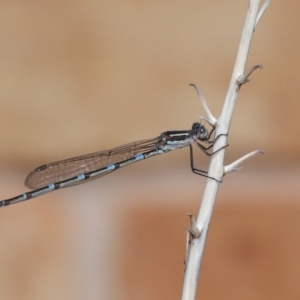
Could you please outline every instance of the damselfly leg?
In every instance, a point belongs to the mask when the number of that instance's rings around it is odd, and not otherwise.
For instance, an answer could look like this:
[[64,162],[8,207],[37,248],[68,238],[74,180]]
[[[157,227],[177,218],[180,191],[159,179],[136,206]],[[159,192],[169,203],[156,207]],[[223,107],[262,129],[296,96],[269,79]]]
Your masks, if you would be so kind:
[[[220,134],[212,141],[207,140],[202,142],[210,143],[212,144],[208,147],[204,147],[203,145],[196,141],[197,146],[208,156],[211,156],[221,150],[229,146],[229,143],[213,152],[209,153],[208,150],[212,148],[214,144],[220,136],[227,136],[227,134]],[[198,175],[206,177],[214,180],[220,183],[223,181],[221,180],[219,180],[213,177],[207,175],[207,171],[201,170],[194,167],[193,149],[191,144],[189,145],[190,149],[190,164],[192,172]],[[212,132],[215,130],[213,128],[209,136],[210,137]]]
[[207,143],[211,144],[210,146],[206,147],[204,146],[196,140],[197,141],[195,141],[197,145],[207,156],[211,156],[222,149],[230,145],[228,144],[215,151],[211,153],[208,152],[208,150],[212,148],[215,142],[222,136],[228,136],[228,134],[221,134],[219,135],[215,138],[215,139],[211,141],[207,140],[208,141],[202,141],[203,143]]

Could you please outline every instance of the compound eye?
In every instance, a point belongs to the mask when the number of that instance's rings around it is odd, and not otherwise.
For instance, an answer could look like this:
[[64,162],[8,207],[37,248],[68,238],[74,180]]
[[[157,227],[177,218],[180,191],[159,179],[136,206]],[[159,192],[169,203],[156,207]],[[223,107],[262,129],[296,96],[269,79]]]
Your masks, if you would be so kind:
[[199,130],[198,128],[198,133],[199,137],[203,139],[207,137],[207,131],[205,127],[201,125],[200,126]]
[[205,131],[204,125],[203,127],[200,123],[197,129],[197,133],[199,134],[203,134]]
[[201,139],[203,139],[207,137],[207,131],[206,129],[202,124],[198,123],[194,123],[192,127],[192,131]]
[[194,123],[192,126],[192,131],[194,131],[198,132],[199,131],[199,127],[202,126],[198,123]]

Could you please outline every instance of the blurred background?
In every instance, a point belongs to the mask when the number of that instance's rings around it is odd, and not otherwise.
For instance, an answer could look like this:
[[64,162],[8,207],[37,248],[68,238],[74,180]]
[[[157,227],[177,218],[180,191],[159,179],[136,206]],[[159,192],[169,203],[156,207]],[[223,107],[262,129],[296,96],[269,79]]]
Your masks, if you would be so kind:
[[[214,115],[219,116],[227,90],[249,1],[72,1],[15,1],[0,2],[0,77],[0,157],[1,199],[9,198],[27,191],[23,184],[25,177],[35,168],[46,163],[115,147],[132,141],[154,137],[165,131],[187,129],[204,113],[194,89],[187,84],[194,83],[200,87]],[[182,149],[129,166],[93,182],[62,190],[0,210],[0,299],[180,299],[185,253],[185,228],[190,225],[186,212],[198,213],[205,179],[190,172],[188,149]],[[299,126],[300,100],[300,86],[298,82],[300,67],[299,2],[273,0],[257,27],[251,47],[246,69],[259,63],[265,67],[251,75],[251,82],[242,87],[231,125],[225,162],[229,163],[254,149],[264,149],[267,154],[257,156],[243,164],[243,170],[227,175],[220,187],[208,237],[199,284],[198,299],[300,299],[300,203],[299,199],[300,157]],[[207,168],[208,158],[195,149],[196,165]]]

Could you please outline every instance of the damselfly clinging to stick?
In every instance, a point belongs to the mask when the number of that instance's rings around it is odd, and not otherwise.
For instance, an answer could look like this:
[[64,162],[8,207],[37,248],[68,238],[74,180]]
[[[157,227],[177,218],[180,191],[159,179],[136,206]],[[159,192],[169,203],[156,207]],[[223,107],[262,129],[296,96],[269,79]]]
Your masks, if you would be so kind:
[[[221,135],[212,140],[210,139],[213,132],[214,128],[210,131],[205,128],[205,126],[199,123],[193,123],[191,130],[173,131],[167,131],[154,138],[150,139],[133,142],[110,150],[101,151],[40,166],[28,175],[25,181],[25,185],[34,191],[27,192],[12,198],[0,201],[0,207],[6,206],[34,198],[61,188],[69,187],[80,184],[99,178],[127,165],[144,159],[188,146],[190,147],[190,158],[191,168],[193,172],[199,175],[219,181],[219,180],[208,176],[207,172],[194,168],[192,145],[194,142],[206,155],[210,156],[225,147],[223,147],[214,152],[209,152],[217,138]],[[200,143],[209,144],[206,148]]]

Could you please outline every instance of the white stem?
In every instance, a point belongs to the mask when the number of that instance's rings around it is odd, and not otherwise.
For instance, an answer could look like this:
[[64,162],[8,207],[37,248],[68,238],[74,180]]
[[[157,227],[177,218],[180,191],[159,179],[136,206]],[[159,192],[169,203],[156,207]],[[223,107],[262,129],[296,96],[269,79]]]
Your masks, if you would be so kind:
[[[182,300],[195,300],[198,280],[203,253],[208,229],[215,201],[219,185],[217,180],[207,179],[206,185],[203,194],[201,205],[196,223],[196,227],[200,230],[201,234],[199,238],[194,238],[190,246],[189,255],[185,271],[182,295]],[[237,81],[240,76],[244,73],[244,69],[252,38],[255,27],[260,17],[258,10],[260,0],[250,0],[241,38],[236,60],[231,79],[221,114],[217,122],[216,129],[216,136],[228,133],[237,97],[240,87]],[[221,178],[224,170],[223,165],[225,150],[224,148],[212,156],[208,172],[208,176],[215,178]],[[226,145],[226,136],[222,136],[214,143],[213,151],[220,149]],[[267,0],[264,6],[260,13],[261,14],[264,12]]]

